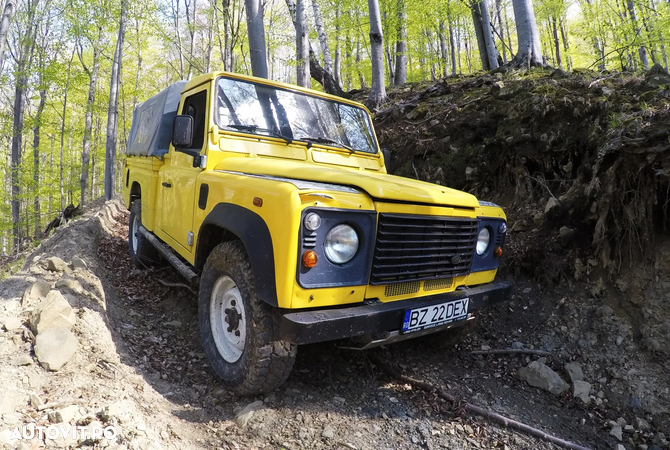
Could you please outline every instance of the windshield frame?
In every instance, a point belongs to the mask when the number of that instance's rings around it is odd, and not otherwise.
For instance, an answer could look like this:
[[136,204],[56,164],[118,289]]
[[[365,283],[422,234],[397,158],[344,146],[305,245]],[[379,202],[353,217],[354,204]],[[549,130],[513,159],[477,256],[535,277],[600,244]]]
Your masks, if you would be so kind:
[[[301,95],[322,101],[326,101],[361,110],[365,115],[369,134],[370,132],[372,146],[375,151],[370,152],[354,149],[355,154],[362,155],[369,155],[380,156],[380,149],[370,113],[362,105],[338,100],[292,88],[283,86],[244,79],[231,76],[219,75],[213,81],[213,100],[214,98],[213,119],[214,123],[223,131],[246,135],[259,136],[271,139],[283,139],[261,131],[257,132],[235,129],[225,124],[219,123],[220,117],[217,113],[220,101],[219,96],[216,91],[219,87],[219,79],[226,79],[252,85],[259,85],[276,90],[286,91],[294,95]],[[351,152],[335,144],[321,143],[312,143],[307,140],[301,140],[300,137],[293,137],[291,141],[303,143],[310,147],[315,145],[335,149],[339,151],[345,150],[347,154]]]

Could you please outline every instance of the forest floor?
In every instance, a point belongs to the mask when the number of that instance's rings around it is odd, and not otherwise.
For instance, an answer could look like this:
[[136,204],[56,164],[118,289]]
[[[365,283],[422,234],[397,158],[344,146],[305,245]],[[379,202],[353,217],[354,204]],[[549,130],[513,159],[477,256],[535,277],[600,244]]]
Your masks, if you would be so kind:
[[[462,404],[453,404],[386,375],[375,363],[376,358],[402,373],[443,388],[455,396],[586,447],[633,450],[670,448],[663,435],[670,435],[670,312],[666,296],[670,283],[670,239],[655,230],[653,245],[640,264],[610,264],[615,254],[592,242],[598,218],[576,220],[579,203],[564,195],[583,178],[599,172],[563,174],[559,182],[546,170],[564,170],[553,164],[539,165],[538,158],[549,158],[546,149],[533,152],[522,142],[535,138],[511,133],[523,155],[494,150],[502,117],[478,131],[455,133],[461,115],[436,116],[450,108],[466,117],[484,96],[503,88],[526,94],[547,84],[558,92],[576,79],[558,81],[548,73],[531,75],[532,79],[512,80],[489,75],[474,79],[457,79],[390,92],[396,105],[376,116],[381,143],[412,149],[397,155],[398,173],[469,190],[505,206],[511,229],[501,277],[516,283],[511,303],[496,306],[482,314],[473,333],[455,348],[439,349],[423,338],[364,352],[342,349],[331,343],[300,347],[296,364],[287,383],[269,395],[252,398],[234,397],[219,385],[205,360],[199,340],[196,297],[188,289],[164,286],[181,280],[172,269],[137,271],[128,257],[127,231],[128,213],[118,200],[89,204],[82,217],[61,227],[28,256],[22,269],[0,283],[0,447],[17,448],[7,433],[30,422],[48,426],[52,410],[76,405],[73,421],[117,425],[117,440],[29,441],[20,448],[107,448],[111,450],[172,448],[275,449],[350,448],[354,449],[441,448],[551,449],[553,445],[465,412]],[[76,312],[79,350],[59,372],[46,372],[35,360],[32,334],[26,326],[34,304],[30,289],[39,279],[60,290]],[[472,351],[510,348],[538,349],[550,352],[544,362],[568,381],[564,366],[568,361],[579,364],[592,388],[588,406],[568,392],[555,396],[518,379],[518,371],[539,357],[513,354],[479,355]],[[566,151],[576,172],[596,163],[599,145]],[[53,255],[69,263],[77,257],[86,262],[86,268],[49,270],[42,262]],[[448,124],[439,147],[427,128],[442,124]],[[495,105],[490,105],[469,123],[486,122]],[[606,78],[602,83],[629,83],[633,75]],[[448,148],[449,155],[462,154],[465,162],[442,161]],[[7,332],[1,326],[16,317],[22,325]],[[511,108],[524,116],[529,99]],[[526,171],[512,184],[509,170]],[[59,402],[50,409],[34,404]],[[406,115],[422,107],[421,117]],[[580,82],[584,92],[593,79]],[[571,205],[563,215],[555,210]],[[517,82],[527,87],[522,91],[514,87]],[[643,139],[644,133],[625,139]]]

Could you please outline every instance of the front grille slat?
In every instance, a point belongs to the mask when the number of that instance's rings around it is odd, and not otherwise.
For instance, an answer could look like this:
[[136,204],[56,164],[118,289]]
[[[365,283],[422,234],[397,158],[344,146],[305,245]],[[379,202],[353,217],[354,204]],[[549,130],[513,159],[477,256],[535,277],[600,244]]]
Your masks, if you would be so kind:
[[404,215],[380,213],[379,218],[374,258],[370,282],[374,285],[449,278],[469,273],[471,268],[479,224],[477,219],[430,216]]

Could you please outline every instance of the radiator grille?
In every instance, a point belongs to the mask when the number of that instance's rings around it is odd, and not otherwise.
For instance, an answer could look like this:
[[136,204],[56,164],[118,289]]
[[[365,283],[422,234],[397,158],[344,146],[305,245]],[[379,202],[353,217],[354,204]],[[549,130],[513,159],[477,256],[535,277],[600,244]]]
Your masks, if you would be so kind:
[[478,229],[478,219],[471,219],[431,216],[385,214],[381,213],[379,217],[373,264],[370,281],[373,285],[402,282],[448,278],[469,273],[471,267]]
[[453,278],[445,278],[441,279],[428,280],[424,282],[424,288],[423,286],[424,291],[430,291],[449,288],[453,285]]
[[396,284],[390,284],[385,287],[385,296],[388,297],[413,294],[419,292],[420,288],[420,282],[416,281],[417,282],[411,282]]

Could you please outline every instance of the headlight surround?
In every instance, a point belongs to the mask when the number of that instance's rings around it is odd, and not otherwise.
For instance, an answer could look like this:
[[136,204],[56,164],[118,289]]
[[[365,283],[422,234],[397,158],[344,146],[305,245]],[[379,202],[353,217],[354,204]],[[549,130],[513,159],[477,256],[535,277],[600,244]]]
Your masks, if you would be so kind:
[[476,251],[477,255],[482,256],[486,252],[489,247],[491,237],[491,233],[487,226],[480,230],[478,235],[476,247]]
[[353,259],[356,254],[359,247],[359,238],[357,233],[354,228],[346,224],[341,224],[332,228],[328,233],[324,241],[324,252],[329,261],[335,264],[344,264]]

